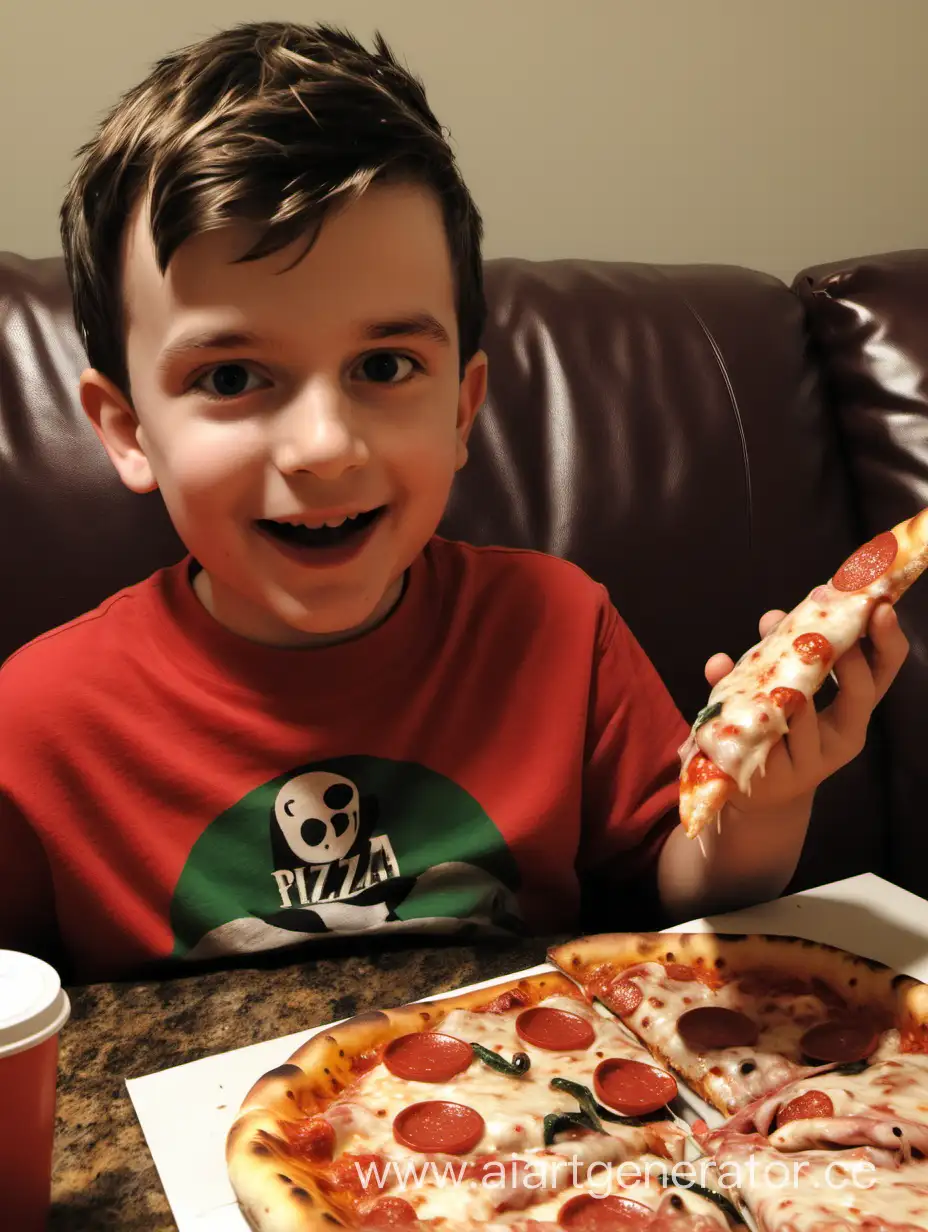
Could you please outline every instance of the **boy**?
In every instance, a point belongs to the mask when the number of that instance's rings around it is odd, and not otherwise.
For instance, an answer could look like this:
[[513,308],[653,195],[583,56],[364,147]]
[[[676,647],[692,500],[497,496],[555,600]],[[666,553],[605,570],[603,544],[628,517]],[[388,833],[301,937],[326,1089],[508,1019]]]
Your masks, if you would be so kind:
[[[338,30],[268,23],[230,29],[164,60],[116,108],[84,151],[62,209],[62,236],[78,322],[91,365],[81,378],[81,401],[122,481],[136,493],[158,488],[190,556],[14,654],[0,673],[0,944],[50,955],[78,979],[121,978],[168,958],[191,960],[281,948],[330,933],[576,928],[581,878],[614,886],[609,917],[615,927],[653,923],[631,910],[632,886],[651,888],[667,921],[779,894],[796,866],[816,785],[860,750],[873,709],[908,650],[890,607],[874,614],[872,668],[858,646],[837,665],[840,695],[826,714],[801,713],[750,800],[736,797],[703,855],[676,827],[677,752],[687,725],[602,588],[570,564],[532,552],[470,548],[434,536],[486,387],[479,217],[421,88],[380,41],[372,54]],[[732,666],[720,655],[706,666],[710,684]]]

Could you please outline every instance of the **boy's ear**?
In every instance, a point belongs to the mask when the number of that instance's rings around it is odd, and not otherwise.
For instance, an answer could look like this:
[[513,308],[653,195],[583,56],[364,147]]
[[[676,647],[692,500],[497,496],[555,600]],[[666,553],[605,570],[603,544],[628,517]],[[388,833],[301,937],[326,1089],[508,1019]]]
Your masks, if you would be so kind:
[[87,369],[80,376],[80,397],[83,408],[125,486],[137,494],[155,490],[158,486],[140,441],[140,427],[136,414],[129,401],[111,381],[95,369]]
[[457,445],[456,470],[462,469],[468,459],[467,442],[476,417],[485,399],[487,390],[488,360],[485,351],[478,351],[467,364],[460,384],[459,393],[457,425],[458,440]]

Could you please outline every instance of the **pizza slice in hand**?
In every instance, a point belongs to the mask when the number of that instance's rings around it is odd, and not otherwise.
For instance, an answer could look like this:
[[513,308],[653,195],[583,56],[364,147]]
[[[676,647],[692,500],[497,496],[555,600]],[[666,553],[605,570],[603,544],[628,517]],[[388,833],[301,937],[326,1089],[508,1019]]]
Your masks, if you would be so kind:
[[752,777],[763,772],[771,749],[788,732],[788,719],[811,700],[830,673],[836,660],[865,635],[872,612],[878,602],[895,603],[928,566],[928,508],[860,547],[825,585],[817,587],[715,685],[680,751],[680,819],[686,834],[695,838],[706,825],[718,819],[724,805],[735,789],[750,795]]
[[[654,1057],[677,1074],[707,1102],[729,1117],[794,1082],[798,1096],[818,1087],[809,1079],[872,1059],[905,1058],[928,1077],[928,986],[876,962],[827,945],[787,937],[698,933],[652,933],[591,936],[550,948],[548,958],[615,1014],[637,1035]],[[814,1109],[808,1101],[792,1111],[810,1116],[826,1107],[823,1100]],[[837,1087],[851,1080],[845,1073]]]

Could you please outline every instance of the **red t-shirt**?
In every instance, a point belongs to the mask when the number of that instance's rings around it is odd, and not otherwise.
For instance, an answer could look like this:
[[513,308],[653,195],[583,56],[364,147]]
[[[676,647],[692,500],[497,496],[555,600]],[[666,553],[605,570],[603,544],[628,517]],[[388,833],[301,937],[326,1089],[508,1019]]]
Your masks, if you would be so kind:
[[570,563],[536,552],[469,546],[435,537],[412,566],[403,600],[383,624],[356,639],[317,649],[274,648],[253,643],[219,626],[194,595],[190,558],[116,594],[96,609],[22,647],[0,669],[0,947],[35,949],[54,936],[79,979],[117,978],[159,958],[193,959],[279,948],[336,932],[475,929],[553,932],[576,927],[580,872],[611,870],[617,883],[648,873],[675,817],[679,747],[688,728],[655,670],[599,585]]

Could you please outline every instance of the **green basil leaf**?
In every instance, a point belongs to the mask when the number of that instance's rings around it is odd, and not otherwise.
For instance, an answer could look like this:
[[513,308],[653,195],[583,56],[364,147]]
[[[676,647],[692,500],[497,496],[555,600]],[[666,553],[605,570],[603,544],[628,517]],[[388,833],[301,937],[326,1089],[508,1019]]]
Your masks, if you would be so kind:
[[651,1121],[668,1119],[668,1114],[665,1106],[654,1112],[639,1116],[635,1116],[619,1114],[603,1107],[597,1102],[594,1106],[599,1116],[604,1120],[615,1123],[639,1127]]
[[485,1064],[499,1073],[518,1078],[527,1072],[531,1064],[530,1057],[525,1052],[516,1052],[511,1062],[506,1060],[503,1056],[477,1043],[472,1042],[471,1046],[476,1056]]
[[596,1104],[590,1091],[586,1086],[561,1077],[555,1077],[550,1081],[549,1088],[562,1091],[576,1098],[582,1111],[590,1120],[595,1129],[602,1132],[602,1126],[597,1115]]
[[549,1081],[549,1088],[562,1091],[576,1098],[581,1105],[587,1104],[592,1105],[593,1097],[590,1089],[580,1083],[561,1077],[555,1077]]
[[571,1127],[595,1130],[597,1128],[586,1113],[551,1113],[546,1115],[543,1122],[544,1144],[547,1148],[553,1144],[555,1135]]
[[564,1078],[557,1077],[550,1081],[549,1086],[554,1089],[561,1090],[575,1097],[584,1111],[588,1112],[592,1119],[636,1127],[640,1127],[651,1121],[668,1119],[668,1111],[665,1106],[651,1113],[640,1116],[628,1116],[617,1113],[604,1107],[595,1100],[590,1089],[583,1085]]
[[838,1064],[831,1072],[839,1074],[847,1074],[851,1075],[860,1073],[869,1067],[869,1059],[861,1060]]
[[659,1177],[660,1183],[666,1188],[679,1188],[693,1192],[712,1202],[731,1219],[738,1224],[745,1225],[745,1221],[732,1202],[722,1194],[704,1187],[692,1181],[677,1180],[668,1172]]
[[703,708],[697,715],[692,728],[693,732],[707,722],[718,716],[721,712],[723,704],[722,702],[716,702]]

